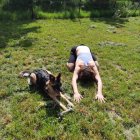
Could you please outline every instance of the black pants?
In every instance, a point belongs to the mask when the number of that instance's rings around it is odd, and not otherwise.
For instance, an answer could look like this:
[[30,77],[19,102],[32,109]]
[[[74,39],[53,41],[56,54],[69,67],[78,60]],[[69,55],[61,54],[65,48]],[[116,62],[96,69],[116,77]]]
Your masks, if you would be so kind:
[[[78,46],[76,46],[72,48],[70,53],[70,57],[69,58],[68,63],[75,63],[77,58],[76,50]],[[94,54],[92,52],[91,54],[94,61],[98,61],[97,60]]]

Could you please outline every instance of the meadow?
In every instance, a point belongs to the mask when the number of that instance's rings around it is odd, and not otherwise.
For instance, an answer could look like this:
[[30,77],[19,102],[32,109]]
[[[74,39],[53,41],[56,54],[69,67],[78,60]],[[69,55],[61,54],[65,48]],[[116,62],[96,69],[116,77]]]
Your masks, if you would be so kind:
[[[117,19],[119,20],[102,18],[89,19],[87,18],[71,20],[54,19],[42,20],[6,22],[0,22],[0,103],[0,139],[3,140],[104,140],[140,140],[140,17],[129,17],[131,18]],[[103,83],[103,93],[106,99],[106,103],[102,104],[95,100],[96,90],[96,85],[93,83],[84,84],[78,83],[78,87],[80,92],[84,97],[80,103],[74,103],[75,107],[74,111],[66,114],[61,121],[57,115],[61,109],[49,107],[47,106],[39,107],[39,102],[42,101],[48,102],[49,101],[36,91],[30,91],[25,80],[18,77],[19,72],[23,70],[41,68],[50,70],[56,76],[60,71],[62,74],[62,83],[63,91],[70,96],[73,94],[71,84],[72,73],[69,72],[66,67],[66,63],[69,57],[71,47],[82,44],[85,44],[94,52],[100,65],[100,73]]]

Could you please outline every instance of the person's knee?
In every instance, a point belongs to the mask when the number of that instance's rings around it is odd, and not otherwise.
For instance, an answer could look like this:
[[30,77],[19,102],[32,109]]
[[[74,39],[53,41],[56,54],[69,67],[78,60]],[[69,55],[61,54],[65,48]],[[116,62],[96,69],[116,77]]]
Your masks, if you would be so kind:
[[67,67],[70,72],[72,72],[74,69],[74,64],[72,63],[67,63]]

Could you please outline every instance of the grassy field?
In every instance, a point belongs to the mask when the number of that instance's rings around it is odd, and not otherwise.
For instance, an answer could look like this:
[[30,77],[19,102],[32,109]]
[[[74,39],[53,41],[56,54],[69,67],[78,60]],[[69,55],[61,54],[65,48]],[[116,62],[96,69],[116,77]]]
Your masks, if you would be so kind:
[[[0,103],[0,139],[3,140],[104,140],[140,140],[140,17],[136,17],[134,18],[122,19],[118,20],[106,19],[94,19],[66,20],[43,20],[19,22],[0,22]],[[39,102],[43,100],[47,102],[41,94],[37,92],[31,92],[28,87],[25,79],[20,79],[18,76],[19,72],[26,69],[45,68],[49,70],[56,75],[60,72],[62,73],[62,80],[64,92],[72,96],[71,81],[72,73],[68,72],[66,65],[71,47],[80,44],[86,44],[96,55],[100,65],[100,72],[103,83],[103,93],[107,100],[105,104],[98,103],[94,98],[95,97],[96,87],[91,83],[83,85],[78,82],[79,91],[84,97],[82,101],[78,104],[75,103],[75,111],[65,115],[62,121],[58,120],[57,113],[62,110],[46,107],[39,107]]]

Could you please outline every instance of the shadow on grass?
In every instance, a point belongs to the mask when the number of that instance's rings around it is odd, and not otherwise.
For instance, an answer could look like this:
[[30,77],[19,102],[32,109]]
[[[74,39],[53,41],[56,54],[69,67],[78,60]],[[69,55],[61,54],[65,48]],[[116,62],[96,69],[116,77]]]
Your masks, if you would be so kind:
[[[10,45],[12,47],[20,46],[21,47],[28,47],[32,46],[32,44],[35,39],[33,38],[27,38],[26,35],[31,32],[38,32],[39,26],[34,26],[29,28],[25,27],[26,25],[27,23],[27,25],[31,23],[33,21],[21,21],[15,22],[9,21],[5,22],[7,21],[4,21],[0,22],[0,49],[3,48],[9,47],[9,45],[10,41],[16,40],[15,41],[14,45]],[[18,40],[20,41],[17,41]]]
[[[53,100],[53,99],[48,96],[48,94],[43,91],[37,90],[37,91],[33,89],[31,89],[28,91],[32,94],[35,94],[36,93],[42,96],[43,97],[43,101],[42,99],[43,103],[45,103],[45,105],[42,105],[45,107],[46,111],[46,117],[59,117],[60,112],[61,110],[60,111],[60,106],[54,101]],[[59,98],[58,100],[60,100]]]
[[122,18],[118,19],[112,18],[90,18],[92,21],[97,22],[104,22],[106,24],[110,24],[108,25],[114,26],[118,28],[125,27],[124,23],[125,24],[127,21],[128,23],[128,19]]
[[[54,117],[58,118],[61,110],[59,109],[61,109],[60,106],[53,101],[52,98],[49,97],[48,94],[43,91],[39,90],[36,89],[28,86],[26,87],[14,90],[13,92],[16,93],[26,92],[35,96],[37,95],[35,94],[37,94],[41,95],[42,99],[42,101],[41,101],[37,104],[38,108],[43,108],[41,107],[45,108],[46,112],[46,117]],[[1,98],[0,96],[0,99],[4,99],[4,97]],[[43,105],[40,104],[43,103]]]

